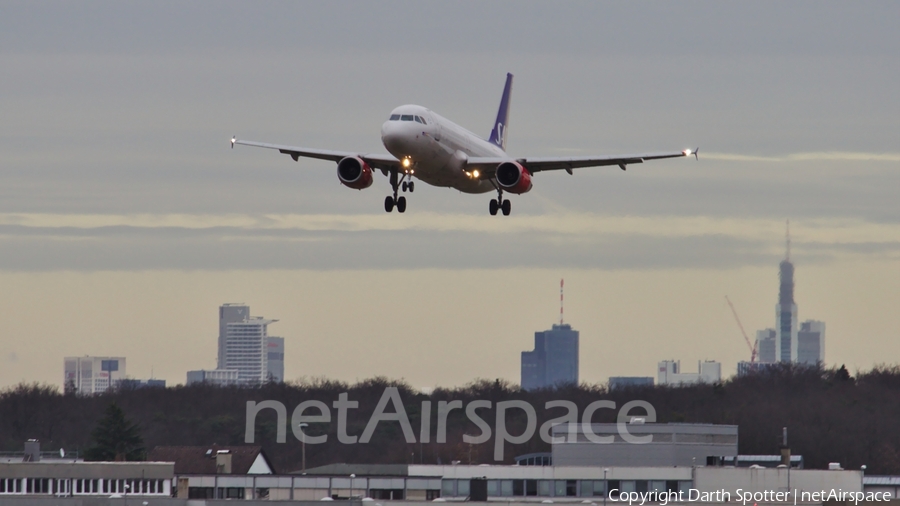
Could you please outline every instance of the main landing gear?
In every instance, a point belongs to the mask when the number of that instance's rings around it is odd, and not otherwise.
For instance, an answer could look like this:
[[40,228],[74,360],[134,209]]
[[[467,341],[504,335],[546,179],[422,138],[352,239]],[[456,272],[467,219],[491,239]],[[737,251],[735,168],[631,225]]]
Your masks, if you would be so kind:
[[499,210],[501,210],[503,215],[506,216],[510,215],[511,211],[511,202],[507,199],[503,199],[503,194],[502,189],[498,188],[498,198],[490,201],[489,207],[489,211],[492,216],[496,215]]
[[405,196],[398,196],[398,189],[402,189],[403,193],[407,191],[414,192],[414,182],[404,180],[412,176],[406,171],[400,176],[397,170],[392,170],[390,174],[390,181],[393,191],[393,195],[385,197],[384,205],[385,211],[389,213],[392,212],[395,206],[399,213],[404,213],[406,209],[406,200]]

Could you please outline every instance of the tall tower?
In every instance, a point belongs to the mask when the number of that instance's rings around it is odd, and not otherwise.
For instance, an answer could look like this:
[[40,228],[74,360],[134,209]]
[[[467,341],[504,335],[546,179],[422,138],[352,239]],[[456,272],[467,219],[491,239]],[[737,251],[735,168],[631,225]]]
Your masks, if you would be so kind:
[[776,305],[776,340],[775,345],[776,361],[783,362],[796,361],[798,350],[797,306],[794,301],[794,267],[790,259],[790,237],[788,220],[786,232],[786,256],[779,266],[779,277],[780,283],[778,303]]
[[563,280],[560,284],[560,325],[553,324],[551,329],[541,332],[535,332],[534,343],[534,350],[521,352],[521,387],[527,391],[542,388],[549,388],[569,384],[578,384],[579,378],[579,332],[563,322]]
[[243,304],[237,304],[227,303],[220,306],[217,366],[218,369],[226,369],[226,349],[228,324],[242,322],[250,317],[249,307]]

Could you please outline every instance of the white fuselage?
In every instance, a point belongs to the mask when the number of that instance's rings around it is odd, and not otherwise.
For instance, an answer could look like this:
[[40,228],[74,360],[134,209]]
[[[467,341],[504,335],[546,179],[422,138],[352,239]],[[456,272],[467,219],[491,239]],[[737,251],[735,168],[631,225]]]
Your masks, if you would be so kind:
[[[387,151],[400,160],[409,159],[409,174],[433,186],[454,188],[466,193],[485,193],[496,189],[490,180],[483,180],[472,177],[465,172],[468,157],[507,157],[506,153],[500,148],[462,127],[421,106],[405,105],[392,110],[391,119],[382,124],[381,135],[382,141]],[[414,120],[418,116],[423,122]]]

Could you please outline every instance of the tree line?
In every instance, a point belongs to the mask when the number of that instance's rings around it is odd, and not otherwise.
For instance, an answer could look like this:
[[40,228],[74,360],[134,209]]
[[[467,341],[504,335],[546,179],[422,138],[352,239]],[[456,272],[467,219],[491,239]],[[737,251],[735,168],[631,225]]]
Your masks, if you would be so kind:
[[[829,368],[779,364],[748,376],[732,378],[721,383],[675,387],[651,386],[609,390],[605,385],[582,384],[527,392],[505,380],[478,380],[458,388],[438,388],[426,395],[402,381],[374,378],[351,384],[324,378],[250,387],[197,385],[162,388],[119,389],[92,396],[80,396],[51,385],[22,384],[0,391],[0,451],[21,451],[27,439],[40,439],[43,451],[63,449],[96,459],[138,459],[155,446],[244,444],[247,401],[275,400],[287,407],[287,424],[293,409],[303,401],[320,400],[330,407],[344,391],[360,406],[347,412],[347,434],[361,435],[387,386],[397,388],[417,439],[422,415],[422,401],[431,401],[431,427],[435,427],[438,401],[491,401],[491,407],[502,401],[523,400],[536,408],[538,428],[547,420],[566,414],[564,408],[543,409],[547,401],[573,401],[581,414],[592,401],[611,400],[619,407],[632,400],[646,401],[655,408],[657,421],[739,425],[739,453],[778,455],[783,426],[789,428],[791,453],[804,456],[806,468],[826,468],[829,462],[840,462],[846,469],[866,465],[868,474],[900,474],[900,366],[879,366],[852,376],[845,367]],[[336,463],[494,463],[494,443],[467,445],[462,436],[482,433],[462,409],[455,409],[447,416],[447,443],[436,443],[433,428],[430,443],[406,443],[399,422],[381,422],[368,444],[339,444],[334,411],[330,424],[311,423],[304,431],[311,435],[329,435],[326,444],[306,444],[307,467]],[[286,443],[277,443],[278,422],[274,410],[264,409],[257,416],[255,440],[263,448],[279,472],[299,471],[302,447],[288,426]],[[527,443],[505,446],[505,463],[512,463],[515,455],[551,450],[536,434]],[[527,417],[521,410],[508,410],[505,423],[510,435],[524,432]],[[141,451],[116,450],[110,427],[118,427]],[[599,409],[593,416],[593,422],[616,422],[617,410]],[[479,416],[493,425],[495,407],[478,410]]]

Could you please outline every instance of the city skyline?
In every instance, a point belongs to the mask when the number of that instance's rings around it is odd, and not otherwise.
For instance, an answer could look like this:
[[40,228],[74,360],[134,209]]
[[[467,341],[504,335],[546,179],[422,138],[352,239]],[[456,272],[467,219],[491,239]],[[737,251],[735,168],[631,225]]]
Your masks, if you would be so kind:
[[[59,358],[88,352],[127,357],[130,375],[183,381],[185,371],[216,364],[217,331],[208,310],[227,300],[247,301],[262,314],[279,316],[279,334],[309,341],[284,350],[288,379],[326,377],[350,382],[379,375],[402,379],[417,387],[464,384],[477,378],[518,380],[522,338],[556,320],[556,283],[567,278],[567,320],[581,331],[580,379],[593,384],[647,370],[661,358],[720,361],[726,377],[749,356],[722,296],[730,296],[748,330],[770,327],[785,218],[791,220],[792,260],[803,266],[793,294],[805,314],[828,323],[827,364],[863,368],[900,358],[900,316],[892,307],[900,297],[900,150],[900,105],[894,85],[900,78],[895,2],[871,2],[862,7],[839,2],[642,4],[532,2],[421,5],[401,2],[249,5],[200,1],[190,4],[8,5],[0,19],[2,185],[0,189],[0,320],[0,386],[36,381],[59,384]],[[517,75],[507,140],[511,156],[609,154],[701,147],[699,159],[536,175],[531,193],[512,197],[515,214],[501,221],[484,214],[488,199],[417,185],[416,205],[402,216],[379,211],[388,185],[379,173],[368,191],[342,189],[331,163],[228,148],[233,135],[281,143],[380,152],[379,129],[394,106],[417,102],[487,137],[496,109],[496,85],[508,71]],[[371,37],[373,26],[404,26]],[[390,350],[390,364],[371,359]]]

